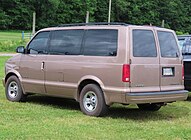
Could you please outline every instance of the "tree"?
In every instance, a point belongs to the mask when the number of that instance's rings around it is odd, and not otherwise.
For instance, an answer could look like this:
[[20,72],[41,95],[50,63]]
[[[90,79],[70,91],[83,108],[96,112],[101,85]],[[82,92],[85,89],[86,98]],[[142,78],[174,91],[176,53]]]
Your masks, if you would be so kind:
[[[0,29],[26,29],[28,30],[32,28],[32,13],[36,11],[36,25],[37,29],[52,26],[56,26],[60,24],[71,23],[76,23],[85,22],[86,15],[86,11],[90,11],[90,22],[107,22],[108,16],[108,10],[109,0],[77,0],[73,1],[69,0],[0,0]],[[147,25],[151,24],[157,26],[161,26],[162,20],[165,20],[165,27],[180,31],[181,32],[191,32],[191,0],[174,0],[168,1],[154,0],[112,0],[112,5],[111,22],[124,22],[132,24]]]

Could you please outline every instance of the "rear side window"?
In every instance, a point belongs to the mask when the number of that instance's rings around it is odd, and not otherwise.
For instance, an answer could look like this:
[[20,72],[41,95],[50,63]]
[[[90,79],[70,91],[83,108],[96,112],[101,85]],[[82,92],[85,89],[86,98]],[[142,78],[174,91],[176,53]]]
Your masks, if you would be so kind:
[[53,32],[51,37],[49,51],[50,54],[65,55],[78,55],[80,54],[81,46],[84,30],[58,30]]
[[157,32],[158,34],[159,41],[161,53],[162,58],[163,57],[173,57],[171,58],[177,57],[179,56],[179,52],[177,43],[175,38],[173,34],[174,33],[169,32],[159,31]]
[[38,33],[35,37],[30,43],[28,47],[28,53],[31,54],[42,54],[46,53],[47,42],[48,42],[50,32],[42,32]]
[[102,29],[98,29],[100,30],[89,30],[86,32],[86,36],[84,41],[83,54],[83,55],[94,56],[115,56],[117,55],[117,51],[118,35],[118,30]]
[[136,57],[156,57],[157,55],[156,45],[153,32],[150,30],[139,30],[135,29],[137,30],[133,30],[133,56]]

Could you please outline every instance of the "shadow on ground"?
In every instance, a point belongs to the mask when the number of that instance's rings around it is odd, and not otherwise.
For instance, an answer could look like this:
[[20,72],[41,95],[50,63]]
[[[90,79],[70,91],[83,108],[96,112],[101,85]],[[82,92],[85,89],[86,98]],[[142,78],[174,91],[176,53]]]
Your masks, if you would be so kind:
[[[160,110],[158,111],[144,111],[140,110],[137,108],[118,107],[117,108],[113,107],[109,109],[108,117],[110,117],[114,119],[114,118],[129,119],[139,121],[151,121],[166,120],[168,121],[178,118],[183,116],[171,114],[169,113],[165,113]],[[187,114],[187,113],[188,112],[184,113]]]
[[[169,104],[167,107],[162,107],[161,110],[153,112],[147,111],[142,111],[140,110],[136,107],[130,108],[127,106],[119,105],[111,106],[106,116],[104,117],[109,117],[115,119],[128,119],[140,121],[150,121],[165,120],[169,121],[175,119],[180,118],[189,114],[189,110],[185,107],[181,107]],[[76,110],[80,112],[80,108],[79,103],[74,100],[70,99],[66,99],[54,97],[42,96],[37,95],[33,95],[28,97],[27,100],[28,103],[44,105],[42,106],[50,106],[56,108],[67,109],[72,110]]]
[[76,100],[62,98],[54,97],[45,96],[37,95],[31,95],[33,96],[28,96],[27,98],[27,102],[31,103],[38,104],[46,106],[50,106],[56,108],[76,110],[80,110],[80,108],[78,102],[74,101]]
[[190,93],[187,99],[187,101],[191,101],[191,95]]

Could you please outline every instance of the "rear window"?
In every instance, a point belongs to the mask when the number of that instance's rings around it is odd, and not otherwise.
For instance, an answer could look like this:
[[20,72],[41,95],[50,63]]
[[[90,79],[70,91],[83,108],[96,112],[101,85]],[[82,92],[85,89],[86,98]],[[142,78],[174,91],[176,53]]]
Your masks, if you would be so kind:
[[111,29],[103,29],[93,30],[94,29],[86,31],[86,35],[84,41],[83,51],[83,55],[92,56],[116,56],[117,54],[117,50],[118,34],[118,30]]
[[177,43],[174,35],[172,34],[174,33],[169,32],[161,31],[156,32],[158,33],[159,42],[160,46],[161,56],[164,57],[173,57],[171,58],[177,57],[179,56],[179,52]]
[[137,30],[133,30],[133,56],[136,57],[156,57],[157,55],[157,53],[155,41],[153,32],[150,30],[139,30],[135,29]]

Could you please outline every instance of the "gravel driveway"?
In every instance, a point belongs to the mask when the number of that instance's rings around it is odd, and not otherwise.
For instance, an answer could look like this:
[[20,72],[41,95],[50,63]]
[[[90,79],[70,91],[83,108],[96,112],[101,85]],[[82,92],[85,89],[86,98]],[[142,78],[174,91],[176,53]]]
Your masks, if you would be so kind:
[[0,53],[0,56],[13,56],[17,55],[17,53]]

